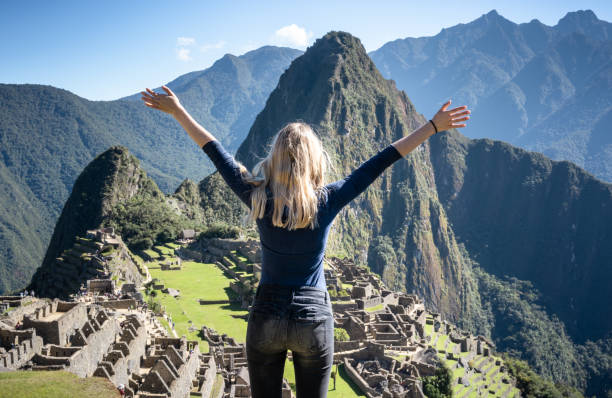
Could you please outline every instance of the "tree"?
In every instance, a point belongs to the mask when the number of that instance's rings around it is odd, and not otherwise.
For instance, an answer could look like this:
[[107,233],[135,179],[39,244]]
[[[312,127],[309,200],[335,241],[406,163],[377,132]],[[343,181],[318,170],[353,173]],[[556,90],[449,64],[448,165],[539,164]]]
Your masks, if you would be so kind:
[[349,341],[350,338],[346,330],[341,328],[334,328],[334,337],[335,341]]

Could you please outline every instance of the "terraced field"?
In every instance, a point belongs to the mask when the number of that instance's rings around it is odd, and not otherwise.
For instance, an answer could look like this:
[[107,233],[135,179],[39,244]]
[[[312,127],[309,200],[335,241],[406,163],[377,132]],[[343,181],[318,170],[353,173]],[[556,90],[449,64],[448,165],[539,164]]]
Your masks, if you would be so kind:
[[[208,344],[201,337],[199,332],[202,324],[233,337],[239,342],[243,342],[246,334],[246,311],[236,304],[230,303],[230,299],[233,294],[228,285],[233,280],[214,264],[189,261],[183,261],[181,270],[162,270],[158,262],[154,261],[146,263],[152,278],[156,279],[166,288],[179,289],[180,295],[176,298],[163,292],[159,289],[155,290],[155,299],[159,299],[166,312],[171,318],[175,325],[175,331],[179,336],[183,335],[201,342],[200,348],[201,352],[208,352]],[[201,305],[199,300],[223,301],[224,303]],[[156,247],[155,251],[164,249]],[[166,249],[174,249],[172,246]]]
[[[431,337],[429,344],[438,351],[438,357],[451,369],[453,377],[453,397],[463,398],[464,397],[480,397],[484,396],[493,397],[519,397],[519,389],[501,381],[504,374],[499,371],[503,362],[500,357],[493,355],[487,357],[480,355],[475,355],[465,352],[461,352],[458,346],[450,340],[446,334],[435,332],[432,324],[425,324],[425,335]],[[472,368],[469,372],[468,377],[469,385],[467,386],[458,383],[458,378],[466,376],[466,369],[458,364],[458,360],[445,358],[449,352],[454,353],[455,357],[466,357]],[[484,395],[478,395],[479,389]],[[430,316],[428,320],[434,320]]]

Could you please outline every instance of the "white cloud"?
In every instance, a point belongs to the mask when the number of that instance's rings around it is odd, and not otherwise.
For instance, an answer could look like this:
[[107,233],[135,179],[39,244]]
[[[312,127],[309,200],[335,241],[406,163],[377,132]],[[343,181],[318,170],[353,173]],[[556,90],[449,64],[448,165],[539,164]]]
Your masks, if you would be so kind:
[[306,47],[308,44],[309,38],[313,35],[312,32],[306,32],[305,28],[300,27],[296,24],[292,24],[283,27],[277,30],[274,34],[274,41],[280,45],[285,45],[301,47]]
[[212,49],[219,49],[223,48],[226,44],[226,42],[222,40],[219,41],[215,43],[203,44],[205,45],[200,46],[200,50],[203,52],[205,52]]
[[182,47],[186,46],[190,46],[195,44],[195,38],[189,37],[178,37],[177,40],[177,46],[182,46]]
[[191,60],[192,59],[190,55],[191,50],[187,48],[178,48],[177,51],[177,58],[182,61],[184,61],[186,62]]

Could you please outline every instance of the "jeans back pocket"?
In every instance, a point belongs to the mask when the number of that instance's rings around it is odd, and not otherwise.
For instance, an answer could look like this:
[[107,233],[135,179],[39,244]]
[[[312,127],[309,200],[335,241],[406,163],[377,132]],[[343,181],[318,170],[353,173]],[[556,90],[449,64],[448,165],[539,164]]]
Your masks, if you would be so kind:
[[277,335],[280,319],[274,316],[269,316],[260,312],[250,311],[247,327],[246,344],[260,351],[264,351],[273,347],[277,342]]
[[332,316],[318,320],[295,320],[296,332],[298,343],[302,352],[317,353],[326,351],[333,345],[333,329],[334,325]]

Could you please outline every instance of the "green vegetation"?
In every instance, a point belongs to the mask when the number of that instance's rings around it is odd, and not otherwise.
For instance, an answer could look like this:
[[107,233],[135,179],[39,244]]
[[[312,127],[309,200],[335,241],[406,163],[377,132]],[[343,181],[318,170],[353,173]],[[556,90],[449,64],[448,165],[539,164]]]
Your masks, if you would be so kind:
[[149,249],[145,249],[141,251],[146,254],[151,258],[156,259],[160,257],[159,253],[156,252],[156,251]]
[[385,307],[384,306],[382,303],[368,308],[364,309],[369,312],[373,312],[381,310]]
[[341,328],[334,328],[334,337],[335,341],[347,341],[351,338],[350,337],[345,329]]
[[199,234],[198,238],[230,238],[235,239],[239,237],[240,229],[232,225],[227,224],[223,222],[215,222]]
[[506,355],[502,354],[505,363],[510,374],[514,376],[517,380],[517,385],[523,396],[528,398],[535,397],[544,397],[559,398],[563,397],[578,398],[584,397],[579,391],[565,384],[556,383],[546,380],[534,372],[525,361],[513,358]]
[[572,385],[584,385],[584,373],[581,369],[581,360],[572,341],[566,334],[564,325],[557,317],[550,317],[539,303],[539,293],[533,287],[531,283],[513,278],[499,279],[483,271],[478,267],[474,267],[474,273],[478,279],[481,294],[486,297],[490,304],[490,321],[494,327],[494,333],[491,337],[496,341],[497,351],[506,352],[514,357],[525,359],[536,372],[549,379],[561,380]]
[[13,398],[13,397],[26,398],[77,398],[120,397],[119,392],[111,382],[105,378],[96,377],[80,378],[74,374],[64,371],[12,371],[10,372],[0,372],[0,397]]
[[435,370],[435,375],[423,377],[421,379],[423,383],[423,393],[429,398],[448,398],[452,397],[452,373],[446,364],[443,363],[443,365]]
[[112,208],[107,217],[109,226],[114,227],[129,247],[133,250],[149,249],[155,245],[175,240],[182,229],[201,229],[200,225],[196,222],[176,213],[173,209],[169,207],[163,198],[155,197],[151,195],[144,194],[136,196],[125,202],[119,202]]
[[166,246],[168,245],[156,245],[158,246],[154,246],[153,249],[154,250],[162,254],[163,255],[170,256],[174,256],[174,249],[169,247]]

